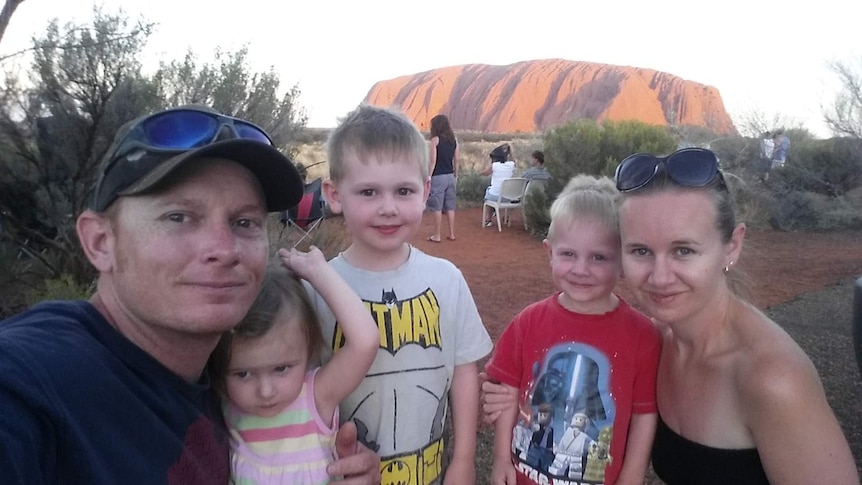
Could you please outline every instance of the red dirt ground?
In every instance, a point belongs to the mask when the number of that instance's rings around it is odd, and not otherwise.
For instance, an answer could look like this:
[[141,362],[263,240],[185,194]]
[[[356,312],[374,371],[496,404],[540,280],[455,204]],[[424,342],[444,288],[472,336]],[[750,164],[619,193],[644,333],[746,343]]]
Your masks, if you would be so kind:
[[[524,229],[520,213],[514,211],[511,219],[512,225],[498,232],[496,227],[480,228],[481,208],[467,208],[456,212],[456,241],[445,240],[446,226],[444,217],[442,242],[436,243],[425,240],[434,230],[431,215],[425,214],[422,227],[412,242],[415,246],[432,255],[448,259],[458,266],[465,275],[487,329],[495,340],[514,315],[527,305],[548,295],[554,290],[546,257],[540,241],[530,236]],[[782,232],[748,229],[740,266],[750,277],[753,291],[752,300],[758,307],[763,308],[786,302],[799,295],[854,277],[862,276],[862,233],[822,233]],[[625,296],[625,287],[619,290]]]

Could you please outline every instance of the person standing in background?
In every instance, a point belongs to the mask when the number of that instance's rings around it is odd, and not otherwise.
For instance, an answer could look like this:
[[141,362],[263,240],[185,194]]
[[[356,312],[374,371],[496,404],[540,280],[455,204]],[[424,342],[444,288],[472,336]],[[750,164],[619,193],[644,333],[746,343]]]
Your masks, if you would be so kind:
[[772,159],[775,145],[772,134],[768,131],[763,133],[760,145],[760,162],[758,168],[758,172],[760,172],[760,177],[763,182],[768,181],[769,173],[772,167]]
[[771,168],[774,169],[784,167],[790,144],[789,138],[785,135],[783,130],[777,130],[773,138],[774,148],[772,155],[772,163]]
[[426,206],[427,210],[431,211],[434,217],[435,233],[427,238],[433,242],[441,242],[442,213],[446,211],[449,230],[448,240],[455,241],[454,229],[459,150],[455,136],[448,119],[445,115],[440,114],[431,119],[430,139],[431,185],[430,193]]

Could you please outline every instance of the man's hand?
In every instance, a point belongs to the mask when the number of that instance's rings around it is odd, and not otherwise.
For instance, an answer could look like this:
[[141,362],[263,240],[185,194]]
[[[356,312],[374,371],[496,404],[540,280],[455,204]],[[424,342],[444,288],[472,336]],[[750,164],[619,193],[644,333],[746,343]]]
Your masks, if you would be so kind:
[[340,427],[336,436],[335,445],[336,453],[338,458],[332,463],[327,466],[327,472],[332,478],[331,485],[366,485],[379,484],[381,480],[380,467],[380,460],[378,455],[357,441],[357,431],[354,423],[350,421],[345,423]]

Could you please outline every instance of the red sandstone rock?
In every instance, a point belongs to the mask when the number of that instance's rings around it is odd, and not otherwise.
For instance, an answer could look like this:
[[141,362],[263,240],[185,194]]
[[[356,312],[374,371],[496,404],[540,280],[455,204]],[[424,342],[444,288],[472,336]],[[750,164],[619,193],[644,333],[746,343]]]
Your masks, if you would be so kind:
[[366,95],[365,102],[379,106],[398,106],[422,129],[427,130],[431,118],[437,114],[447,114],[454,129],[493,132],[532,132],[548,129],[575,119],[587,118],[599,121],[635,119],[657,125],[673,124],[706,127],[719,134],[736,133],[717,88],[682,79],[670,74],[648,69],[555,59],[520,62],[506,66],[475,64],[447,67],[377,82]]

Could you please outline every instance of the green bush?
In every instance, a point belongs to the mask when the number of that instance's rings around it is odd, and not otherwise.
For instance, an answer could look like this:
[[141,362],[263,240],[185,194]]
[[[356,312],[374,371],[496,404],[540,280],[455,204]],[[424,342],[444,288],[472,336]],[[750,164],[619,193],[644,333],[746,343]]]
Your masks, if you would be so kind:
[[548,186],[548,195],[552,198],[556,196],[572,176],[579,174],[601,175],[612,176],[617,165],[626,156],[640,151],[659,154],[670,153],[678,145],[666,128],[650,125],[636,121],[607,121],[600,125],[591,120],[579,120],[554,129],[546,133],[544,140],[546,167],[551,176]]
[[545,208],[541,210],[537,208],[525,209],[528,226],[533,233],[541,235],[546,233],[549,220],[546,212],[551,202],[573,176],[582,173],[586,174],[612,176],[619,162],[628,155],[641,151],[659,154],[671,153],[678,145],[667,129],[635,121],[607,121],[600,125],[591,120],[578,120],[556,128],[546,133],[544,139],[545,165],[551,178],[546,185]]
[[545,184],[532,182],[529,186],[525,198],[523,212],[529,232],[534,236],[542,239],[546,237],[550,221],[550,203],[547,197],[545,188]]
[[807,191],[832,197],[841,195],[862,185],[862,140],[833,138],[828,140],[805,140],[791,145],[785,167],[771,171],[770,182],[779,191],[789,192],[796,191]]
[[745,173],[745,178],[754,180],[759,175],[760,151],[760,139],[735,136],[712,140],[707,147],[713,151],[719,159],[721,168],[726,171],[730,171],[741,175]]
[[775,229],[786,231],[805,230],[813,231],[852,230],[862,229],[862,216],[857,203],[847,196],[831,197],[813,192],[799,191],[790,191],[776,196],[776,202],[772,214],[771,223]]
[[490,177],[481,175],[472,171],[460,172],[457,182],[457,192],[459,201],[470,203],[481,203],[484,199],[485,190],[490,184]]
[[770,218],[775,202],[774,194],[764,188],[764,186],[743,178],[732,172],[725,171],[725,180],[734,197],[736,204],[737,221],[744,222],[751,228],[771,228]]
[[546,133],[544,140],[545,151],[545,167],[551,176],[546,188],[549,197],[553,198],[560,192],[570,178],[577,173],[583,173],[596,174],[605,172],[606,161],[601,158],[601,146],[602,137],[601,128],[594,122],[590,120],[580,120],[556,128]]

